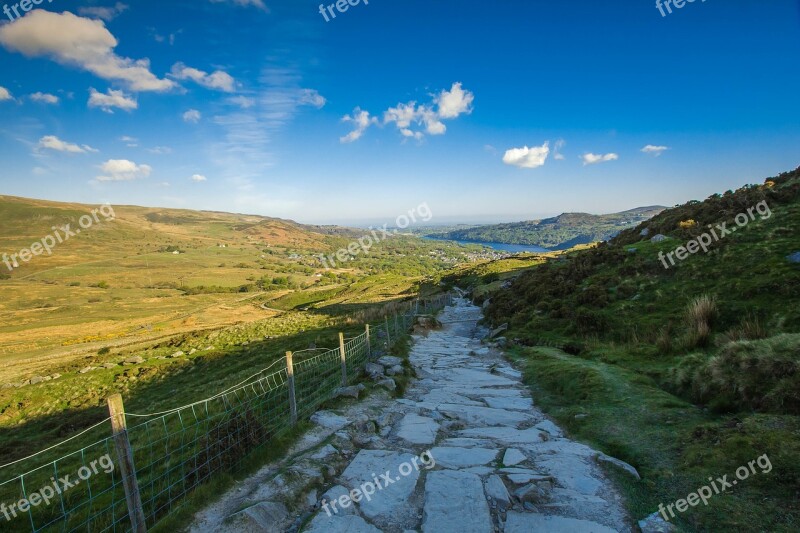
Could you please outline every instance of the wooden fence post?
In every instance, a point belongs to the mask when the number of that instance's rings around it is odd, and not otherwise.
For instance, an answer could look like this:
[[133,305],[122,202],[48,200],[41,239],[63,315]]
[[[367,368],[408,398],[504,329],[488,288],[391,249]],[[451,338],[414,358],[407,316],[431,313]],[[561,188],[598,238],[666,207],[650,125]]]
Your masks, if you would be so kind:
[[367,355],[367,359],[370,360],[372,355],[371,348],[370,329],[370,325],[366,323],[365,328],[366,349]]
[[115,394],[107,399],[108,406],[111,419],[112,431],[119,462],[121,477],[124,488],[133,533],[146,533],[146,525],[141,498],[137,481],[132,449],[128,437],[123,401],[121,394]]
[[399,332],[398,325],[398,319],[396,311],[394,314],[394,330],[396,334]]
[[291,351],[286,351],[286,362],[288,379],[289,397],[291,420],[291,425],[295,426],[298,418],[297,411],[296,396],[295,381],[293,365],[293,355]]
[[389,349],[391,345],[391,341],[390,332],[388,321],[388,317],[385,317],[385,323],[387,338],[387,350]]
[[339,333],[340,350],[340,354],[342,377],[342,387],[347,387],[347,371],[346,358],[345,347],[344,336],[342,332]]

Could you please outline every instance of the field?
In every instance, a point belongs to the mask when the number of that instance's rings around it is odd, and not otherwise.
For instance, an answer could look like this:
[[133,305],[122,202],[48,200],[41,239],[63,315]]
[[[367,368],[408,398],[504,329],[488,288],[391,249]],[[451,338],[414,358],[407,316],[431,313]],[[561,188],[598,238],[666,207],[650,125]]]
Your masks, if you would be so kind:
[[[101,221],[55,247],[51,256],[41,255],[0,276],[0,411],[0,452],[5,462],[31,452],[31,441],[43,449],[106,417],[105,399],[116,391],[124,394],[129,407],[142,411],[164,409],[205,397],[269,365],[289,350],[335,346],[338,330],[357,335],[366,316],[385,305],[437,291],[440,274],[454,265],[468,262],[477,248],[423,240],[410,236],[395,236],[346,262],[345,268],[326,270],[317,257],[347,246],[361,232],[344,228],[305,226],[288,221],[245,215],[114,206],[115,220]],[[10,255],[53,233],[52,227],[70,224],[74,232],[80,217],[98,207],[0,197],[0,249]]]

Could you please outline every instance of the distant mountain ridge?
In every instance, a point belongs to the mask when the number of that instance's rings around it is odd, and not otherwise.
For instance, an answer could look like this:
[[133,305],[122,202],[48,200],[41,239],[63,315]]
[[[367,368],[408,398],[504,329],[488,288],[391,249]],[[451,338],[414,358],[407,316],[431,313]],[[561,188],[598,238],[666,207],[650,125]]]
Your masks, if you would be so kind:
[[640,207],[617,213],[602,215],[594,215],[586,213],[566,213],[547,219],[473,227],[460,230],[429,234],[428,236],[437,238],[477,242],[493,242],[509,244],[538,246],[553,250],[561,250],[570,248],[576,245],[604,241],[613,237],[621,231],[635,226],[657,215],[667,208],[662,206]]

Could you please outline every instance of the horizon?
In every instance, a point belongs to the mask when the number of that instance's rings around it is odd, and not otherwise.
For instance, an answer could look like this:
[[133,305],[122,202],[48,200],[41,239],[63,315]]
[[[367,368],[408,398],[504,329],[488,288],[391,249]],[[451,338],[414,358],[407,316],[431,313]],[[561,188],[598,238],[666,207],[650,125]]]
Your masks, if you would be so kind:
[[[585,1],[564,5],[514,0],[479,11],[449,0],[432,5],[415,0],[402,6],[378,1],[355,6],[326,22],[314,2],[177,1],[153,10],[146,6],[90,0],[74,6],[53,2],[0,25],[0,54],[4,67],[0,82],[0,158],[7,168],[1,180],[4,194],[86,203],[122,203],[257,214],[312,224],[339,224],[392,218],[425,201],[441,220],[508,222],[544,218],[565,212],[614,213],[636,206],[681,204],[795,168],[792,151],[800,141],[800,106],[792,90],[800,77],[791,60],[799,51],[800,5],[788,0],[758,6],[743,1],[689,5],[665,17],[649,2],[627,7]],[[385,35],[402,35],[410,26],[419,30],[425,44],[383,39]],[[543,59],[520,50],[544,50]],[[746,76],[739,68],[743,60],[750,66]]]

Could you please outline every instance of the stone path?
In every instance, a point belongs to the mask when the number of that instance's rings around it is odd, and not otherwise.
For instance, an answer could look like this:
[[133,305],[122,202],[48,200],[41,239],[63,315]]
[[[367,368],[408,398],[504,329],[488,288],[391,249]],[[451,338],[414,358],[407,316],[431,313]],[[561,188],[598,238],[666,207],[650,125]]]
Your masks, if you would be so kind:
[[560,429],[535,408],[518,372],[507,363],[498,350],[479,341],[487,332],[476,327],[481,310],[460,299],[455,306],[447,308],[440,317],[445,327],[416,338],[409,358],[419,378],[410,385],[403,399],[393,400],[384,395],[353,404],[338,414],[320,413],[314,417],[319,426],[304,440],[320,445],[294,465],[304,495],[285,499],[292,477],[283,473],[252,482],[239,499],[229,497],[199,516],[192,531],[302,531],[314,533],[408,532],[436,533],[551,532],[599,533],[633,530],[617,493],[598,465],[599,460],[635,470],[586,446],[564,438]]

